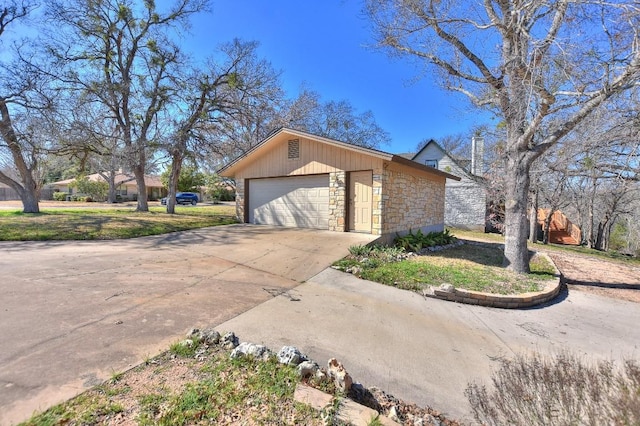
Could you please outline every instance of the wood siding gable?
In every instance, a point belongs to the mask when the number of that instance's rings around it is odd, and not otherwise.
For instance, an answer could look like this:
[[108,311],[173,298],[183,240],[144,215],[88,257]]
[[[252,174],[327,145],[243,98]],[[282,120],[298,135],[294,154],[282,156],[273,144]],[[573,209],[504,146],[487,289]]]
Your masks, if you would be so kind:
[[[271,141],[270,147],[254,154],[250,160],[243,163],[235,172],[235,177],[246,179],[255,178],[321,174],[342,171],[373,170],[382,167],[383,160],[374,156],[352,151],[336,146],[331,145],[308,138],[294,138],[287,134],[282,134],[277,140]],[[299,154],[298,158],[289,158],[289,140],[298,140]]]

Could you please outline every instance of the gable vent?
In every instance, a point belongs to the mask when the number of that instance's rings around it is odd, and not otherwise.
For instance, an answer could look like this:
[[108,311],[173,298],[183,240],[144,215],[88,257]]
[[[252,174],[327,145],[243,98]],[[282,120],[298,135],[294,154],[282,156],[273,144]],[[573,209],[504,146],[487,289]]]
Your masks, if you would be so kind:
[[288,143],[288,159],[298,159],[299,157],[299,140],[295,139],[297,140],[289,140]]

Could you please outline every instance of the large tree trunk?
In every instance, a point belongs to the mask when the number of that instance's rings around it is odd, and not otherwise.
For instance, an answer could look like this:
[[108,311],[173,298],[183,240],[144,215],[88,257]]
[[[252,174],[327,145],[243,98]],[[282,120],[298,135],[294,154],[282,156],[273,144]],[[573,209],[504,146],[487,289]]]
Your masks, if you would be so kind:
[[136,211],[143,212],[148,212],[147,192],[144,173],[144,166],[136,165],[133,169],[134,174],[136,181],[138,192],[137,206]]
[[543,244],[547,244],[549,243],[550,233],[550,227],[554,211],[551,207],[549,211],[549,212],[545,218],[544,222],[543,237]]
[[592,190],[590,196],[588,207],[588,219],[587,242],[587,248],[594,248],[595,244],[594,229],[594,212],[595,196],[597,188],[597,182],[594,176],[592,179]]
[[107,173],[99,172],[100,176],[105,179],[108,185],[108,189],[106,203],[116,203],[116,192],[115,179],[116,171],[112,169]]
[[602,251],[607,251],[607,244],[608,238],[607,231],[609,226],[610,216],[605,214],[605,218],[599,222],[597,232],[595,244],[594,249]]
[[110,172],[108,176],[107,182],[109,186],[107,199],[107,203],[116,203],[117,199],[116,190],[115,179],[115,175],[114,171],[110,171]]
[[39,213],[39,187],[38,182],[34,179],[33,174],[36,164],[34,159],[33,164],[28,165],[23,152],[23,149],[14,130],[9,110],[5,99],[0,99],[0,131],[1,137],[7,146],[10,152],[16,169],[21,179],[20,183],[0,171],[0,181],[12,187],[19,195],[23,204],[23,213]]
[[30,173],[24,176],[22,184],[19,183],[0,172],[0,182],[1,182],[9,186],[17,192],[23,205],[23,213],[39,213],[39,186],[35,180],[32,177]]
[[538,202],[538,191],[533,191],[531,195],[531,203],[529,225],[529,242],[536,243],[538,239],[538,224],[537,220]]
[[145,179],[146,155],[145,151],[146,147],[142,140],[139,139],[136,143],[136,157],[135,155],[136,163],[132,169],[136,182],[138,192],[137,205],[136,211],[141,212],[148,212],[148,198]]
[[35,183],[32,189],[23,189],[18,192],[21,198],[24,213],[39,213],[39,192]]
[[505,246],[504,251],[505,261],[507,268],[519,273],[527,273],[530,271],[529,266],[529,257],[527,243],[527,233],[528,229],[527,212],[527,204],[530,182],[529,172],[530,164],[521,158],[508,159],[506,182],[505,217]]
[[175,214],[175,209],[177,188],[182,164],[182,157],[181,153],[173,151],[172,159],[171,172],[169,178],[168,186],[167,205],[167,214]]

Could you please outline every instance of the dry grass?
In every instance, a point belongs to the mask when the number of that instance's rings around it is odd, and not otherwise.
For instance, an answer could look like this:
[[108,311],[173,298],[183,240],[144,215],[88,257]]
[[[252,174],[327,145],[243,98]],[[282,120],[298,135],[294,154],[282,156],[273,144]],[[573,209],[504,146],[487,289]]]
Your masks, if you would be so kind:
[[528,356],[518,356],[512,360],[502,360],[500,369],[492,376],[493,387],[490,391],[483,385],[471,384],[465,392],[470,402],[476,420],[482,424],[491,425],[636,425],[640,424],[640,364],[630,359],[620,368],[607,361],[589,363],[572,354],[561,353],[552,358],[536,354]]
[[66,402],[33,417],[22,425],[114,425],[243,424],[290,424],[323,425],[321,414],[307,406],[294,402],[293,393],[298,380],[295,368],[279,364],[273,359],[267,362],[258,361],[251,358],[230,359],[228,351],[218,347],[211,347],[199,353],[197,357],[184,357],[168,352],[124,374],[115,375],[111,380]]

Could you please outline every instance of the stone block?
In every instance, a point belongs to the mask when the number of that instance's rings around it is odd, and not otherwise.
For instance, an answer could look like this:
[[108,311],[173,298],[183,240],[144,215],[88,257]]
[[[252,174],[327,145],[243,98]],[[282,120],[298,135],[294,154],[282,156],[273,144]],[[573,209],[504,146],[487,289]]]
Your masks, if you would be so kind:
[[294,400],[301,403],[309,405],[317,410],[321,410],[331,404],[333,400],[333,396],[324,392],[301,383],[298,383],[294,392]]
[[379,422],[384,425],[397,425],[399,424],[380,414],[376,411],[370,408],[357,403],[349,399],[346,399],[341,402],[337,417],[343,422],[357,426],[366,426],[372,423],[373,419],[378,419]]

